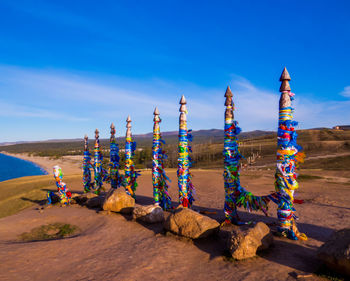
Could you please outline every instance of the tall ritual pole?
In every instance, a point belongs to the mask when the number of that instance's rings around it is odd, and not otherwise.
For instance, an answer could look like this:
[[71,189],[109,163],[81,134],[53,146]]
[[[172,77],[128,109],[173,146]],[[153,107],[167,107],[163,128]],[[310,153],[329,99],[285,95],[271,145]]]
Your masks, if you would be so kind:
[[120,186],[121,182],[120,183],[119,166],[119,159],[120,161],[119,152],[119,148],[117,143],[116,142],[115,135],[116,131],[113,122],[110,127],[111,131],[109,132],[111,133],[110,140],[110,161],[109,165],[110,169],[109,173],[110,177],[111,187],[116,189]]
[[225,213],[225,223],[242,224],[246,224],[240,221],[237,212],[237,207],[243,207],[249,211],[256,211],[260,210],[267,214],[268,204],[270,200],[268,196],[255,196],[240,185],[240,160],[242,156],[239,150],[238,140],[238,136],[241,130],[237,125],[237,123],[234,119],[234,104],[232,98],[233,96],[229,86],[225,93],[225,104],[226,108],[225,113],[225,124],[224,128],[225,134],[223,156],[224,154],[224,177],[225,199],[224,211]]
[[232,98],[233,96],[229,86],[228,86],[225,93],[225,122],[224,129],[225,133],[224,144],[224,177],[225,199],[225,203],[224,207],[225,217],[227,223],[231,223],[238,224],[239,220],[237,212],[235,196],[235,192],[239,184],[239,163],[241,156],[238,149],[236,133],[236,125],[234,121],[234,106]]
[[125,164],[124,185],[127,193],[135,198],[135,193],[137,185],[136,179],[137,179],[138,174],[135,170],[133,159],[135,148],[136,150],[136,143],[132,141],[131,126],[131,119],[129,115],[126,121],[127,123],[126,128],[127,128],[126,132],[125,153]]
[[88,137],[89,136],[85,135],[84,140],[84,149],[83,168],[83,178],[84,192],[89,192],[91,189],[91,172],[90,167],[92,167],[91,162],[91,155],[89,151],[88,142]]
[[169,180],[165,173],[164,166],[164,160],[166,157],[165,153],[162,148],[162,143],[165,143],[161,138],[160,128],[159,124],[161,121],[159,113],[157,106],[154,111],[154,118],[153,135],[152,158],[152,170],[153,192],[155,204],[160,205],[164,210],[171,209],[171,199],[168,193],[168,182]]
[[296,180],[297,176],[295,172],[296,165],[298,161],[302,162],[303,158],[303,153],[298,152],[302,149],[297,143],[297,134],[294,128],[297,124],[297,122],[293,121],[293,115],[292,100],[294,99],[294,95],[291,91],[289,83],[291,79],[286,68],[285,67],[279,80],[282,82],[280,89],[281,95],[279,103],[279,117],[277,142],[278,146],[277,153],[277,164],[275,176],[275,188],[279,200],[277,214],[279,222],[278,232],[283,236],[290,238],[288,239],[299,240],[297,239],[305,240],[307,239],[306,235],[298,231],[295,220],[297,219],[293,202],[294,200],[294,190],[298,189],[298,184]]
[[191,160],[189,154],[190,151],[189,146],[189,136],[187,126],[187,116],[186,118],[187,111],[186,104],[186,100],[184,96],[182,96],[180,102],[180,106],[179,129],[178,164],[178,169],[177,173],[178,177],[179,197],[180,204],[184,207],[191,207],[194,200],[193,196],[194,188],[191,181],[191,175],[189,170],[191,165]]
[[96,194],[99,194],[101,190],[103,185],[102,176],[102,156],[100,151],[99,136],[99,132],[97,128],[95,131],[95,138],[94,157],[94,189]]

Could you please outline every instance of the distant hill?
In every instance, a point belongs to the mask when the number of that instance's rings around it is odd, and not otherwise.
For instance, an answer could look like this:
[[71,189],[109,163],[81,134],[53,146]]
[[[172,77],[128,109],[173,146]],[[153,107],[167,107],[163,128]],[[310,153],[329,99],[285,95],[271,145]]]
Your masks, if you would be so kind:
[[[73,139],[54,139],[39,141],[28,141],[6,142],[0,143],[0,146],[6,146],[22,144],[43,143],[62,143],[77,142],[81,142],[84,138],[77,138]],[[192,131],[193,137],[204,138],[211,138],[209,139],[217,138],[224,139],[224,131],[219,129],[210,129],[208,130],[202,130]],[[244,139],[247,138],[251,138],[270,135],[275,133],[272,131],[268,131],[254,130],[256,131],[244,132],[240,134],[240,138]],[[167,131],[162,133],[163,138],[169,139],[176,138],[177,140],[178,131]],[[148,139],[152,139],[153,132],[145,134],[137,134],[133,135],[135,140]],[[125,137],[118,137],[117,140],[121,140]],[[109,139],[101,139],[101,141],[105,141]]]
[[[303,147],[304,151],[308,157],[312,156],[350,153],[350,130],[344,130],[325,129],[318,129],[298,130],[298,143]],[[193,131],[193,141],[191,144],[193,152],[191,156],[194,162],[194,167],[210,168],[215,167],[222,167],[224,134],[224,130],[214,129],[209,130],[203,130]],[[245,164],[251,156],[255,156],[254,165],[270,165],[276,161],[276,132],[270,131],[258,131],[244,132],[239,135],[240,147],[240,151],[245,158],[241,159]],[[4,145],[0,147],[0,151],[6,151],[10,153],[28,153],[40,156],[59,157],[67,155],[83,155],[83,139],[82,139],[60,140],[52,140],[37,142],[26,142]],[[137,150],[134,158],[137,168],[148,168],[152,167],[152,133],[135,135],[134,138],[137,143]],[[178,131],[162,132],[162,136],[166,143],[164,148],[168,156],[167,167],[177,168],[178,147]],[[104,155],[104,160],[108,161],[109,155],[109,139],[100,139],[101,149]],[[121,166],[123,168],[125,140],[124,136],[116,139],[121,151],[120,155],[121,159]],[[308,167],[308,165],[324,166],[326,162],[319,161],[319,164],[305,163],[302,167]],[[93,153],[94,139],[90,139],[89,146],[91,152]],[[338,163],[333,163],[334,168],[342,165],[349,160],[345,160]]]

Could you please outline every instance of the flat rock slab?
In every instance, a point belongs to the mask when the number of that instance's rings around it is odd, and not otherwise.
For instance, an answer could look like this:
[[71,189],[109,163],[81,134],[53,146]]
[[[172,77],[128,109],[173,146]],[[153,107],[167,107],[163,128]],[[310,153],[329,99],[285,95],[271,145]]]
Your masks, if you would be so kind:
[[257,251],[264,250],[270,247],[273,242],[273,236],[269,228],[264,222],[259,222],[252,226],[241,226],[229,225],[222,227],[221,231],[221,235],[226,241],[227,247],[229,251],[233,258],[237,260],[241,260],[249,258],[256,256]]
[[218,231],[220,225],[217,221],[206,216],[196,212],[190,209],[186,208],[179,207],[166,219],[164,224],[164,228],[178,235],[193,239],[204,238],[209,236]]
[[132,213],[135,205],[135,199],[126,193],[124,189],[120,188],[116,189],[111,188],[107,194],[103,203],[103,210],[107,211],[118,212],[125,214],[129,214]]
[[157,205],[153,205],[141,206],[139,205],[134,208],[133,213],[133,219],[142,221],[148,223],[156,223],[163,222],[164,220],[164,213],[161,207]]
[[329,268],[339,273],[344,274],[350,276],[350,228],[346,228],[338,231],[333,234],[319,249],[317,254],[320,260],[326,264]]

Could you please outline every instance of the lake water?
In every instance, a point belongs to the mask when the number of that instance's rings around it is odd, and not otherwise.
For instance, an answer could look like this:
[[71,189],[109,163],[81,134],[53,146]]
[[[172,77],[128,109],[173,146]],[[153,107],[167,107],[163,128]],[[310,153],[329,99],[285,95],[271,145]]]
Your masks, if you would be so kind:
[[44,175],[48,173],[40,167],[35,164],[31,162],[14,157],[6,155],[0,153],[0,182],[3,181],[15,178],[27,176],[42,175]]

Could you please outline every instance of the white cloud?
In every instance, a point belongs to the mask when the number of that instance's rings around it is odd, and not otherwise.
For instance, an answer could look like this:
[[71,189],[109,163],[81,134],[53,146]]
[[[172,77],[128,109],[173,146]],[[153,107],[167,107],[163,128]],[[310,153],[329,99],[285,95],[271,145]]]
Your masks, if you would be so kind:
[[345,97],[349,97],[350,99],[350,86],[346,86],[342,92],[339,94]]
[[87,121],[88,119],[69,115],[60,113],[58,112],[54,112],[50,110],[43,109],[34,107],[30,107],[21,105],[4,102],[0,100],[0,116],[5,117],[20,117],[39,118],[43,118],[56,120],[79,121]]
[[[196,130],[201,129],[222,128],[224,117],[224,98],[225,88],[211,88],[203,87],[186,82],[172,82],[155,78],[147,80],[139,80],[113,76],[105,76],[88,73],[74,73],[63,71],[28,69],[6,66],[0,66],[0,116],[25,118],[27,120],[38,118],[61,120],[62,128],[70,128],[71,132],[78,134],[99,128],[106,127],[113,121],[119,129],[123,130],[127,114],[132,116],[133,133],[146,133],[152,130],[152,115],[155,105],[159,108],[163,121],[161,127],[162,131],[177,130],[178,126],[179,106],[179,99],[183,93],[187,99],[189,127]],[[235,118],[244,131],[257,130],[277,130],[279,92],[258,87],[245,78],[233,76],[230,86],[234,96],[235,109]],[[294,105],[295,109],[295,119],[300,122],[300,128],[324,127],[331,127],[337,124],[350,124],[350,115],[349,111],[350,101],[321,101],[307,94],[296,93]],[[61,135],[65,138],[80,136],[78,135]],[[102,132],[103,137],[108,136],[108,131]],[[48,131],[47,139],[51,137]],[[31,125],[35,128],[34,120]]]

